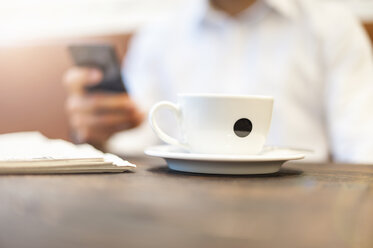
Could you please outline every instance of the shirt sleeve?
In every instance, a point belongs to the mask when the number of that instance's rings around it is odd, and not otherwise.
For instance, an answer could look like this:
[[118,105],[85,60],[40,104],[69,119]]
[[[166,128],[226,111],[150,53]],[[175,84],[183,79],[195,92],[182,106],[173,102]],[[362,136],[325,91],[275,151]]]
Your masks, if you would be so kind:
[[329,28],[329,32],[326,36],[324,49],[325,59],[325,72],[326,82],[325,93],[326,115],[326,122],[328,130],[331,150],[333,158],[336,162],[361,163],[373,163],[373,68],[371,44],[360,23],[346,10],[341,10],[338,15],[334,17],[336,21],[334,26]]
[[161,63],[163,54],[162,55],[163,44],[160,38],[162,34],[158,27],[149,26],[142,29],[134,36],[130,43],[129,49],[124,62],[122,73],[127,85],[128,91],[132,98],[143,111],[147,112],[155,102],[159,101],[162,97],[163,92],[160,86],[162,82],[161,76],[162,72],[162,67]]

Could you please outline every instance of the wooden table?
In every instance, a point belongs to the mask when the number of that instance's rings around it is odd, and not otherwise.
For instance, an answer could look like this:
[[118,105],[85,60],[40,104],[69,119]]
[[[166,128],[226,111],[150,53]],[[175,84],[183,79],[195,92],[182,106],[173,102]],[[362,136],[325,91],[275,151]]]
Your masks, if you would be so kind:
[[373,165],[348,165],[288,163],[279,174],[264,176],[222,176],[179,173],[168,170],[163,160],[142,158],[134,160],[138,165],[137,173],[77,175],[0,176],[0,247],[141,247],[313,247],[354,247],[363,248],[373,247]]

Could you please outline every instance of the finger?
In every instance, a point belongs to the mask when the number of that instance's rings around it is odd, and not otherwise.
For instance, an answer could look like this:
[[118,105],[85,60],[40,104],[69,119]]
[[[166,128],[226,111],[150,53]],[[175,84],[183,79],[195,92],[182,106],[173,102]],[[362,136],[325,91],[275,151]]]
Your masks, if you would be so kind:
[[75,113],[71,116],[70,120],[71,122],[71,126],[78,129],[81,128],[89,128],[93,129],[98,128],[107,128],[116,127],[116,131],[128,129],[134,127],[138,125],[143,121],[144,117],[143,113],[125,114],[118,112],[114,112],[116,113],[97,114],[79,113]]
[[116,112],[116,113],[100,115],[96,115],[92,123],[92,126],[97,126],[109,128],[115,128],[116,131],[126,130],[137,126],[142,123],[144,119],[144,115],[140,112],[136,112],[128,114],[124,114]]
[[75,115],[76,119],[71,117],[72,122],[76,122],[71,124],[73,128],[76,140],[80,143],[83,142],[87,142],[94,145],[94,146],[99,147],[106,142],[106,140],[116,132],[129,129],[139,125],[144,119],[144,115],[142,113],[138,113],[131,118],[131,121],[127,121],[123,122],[114,118],[110,120],[106,119],[104,122],[105,124],[95,121],[91,119],[82,117],[82,115]]
[[106,141],[110,136],[116,132],[115,128],[101,127],[92,127],[84,125],[82,127],[81,125],[73,127],[73,129],[74,139],[79,143],[89,143],[95,146],[99,147],[106,142]]
[[76,135],[79,142],[84,142],[94,144],[102,144],[106,142],[115,132],[114,130],[102,129],[99,128],[95,129],[83,128],[76,132]]
[[134,112],[138,111],[134,102],[129,98],[127,94],[120,94],[122,96],[116,96],[119,94],[114,94],[94,93],[95,94],[83,95],[78,95],[74,94],[69,97],[66,102],[66,109],[68,113],[79,112],[101,113],[110,112],[121,112],[125,114]]
[[65,86],[70,94],[84,94],[85,90],[85,87],[90,85],[94,85],[101,81],[103,76],[101,71],[97,69],[93,68],[83,67],[73,67],[66,72],[63,78],[63,82]]
[[93,113],[97,112],[91,104],[91,102],[89,99],[89,95],[85,95],[73,94],[69,96],[65,102],[65,109],[68,114],[69,115],[76,114]]
[[106,110],[111,111],[109,110],[116,111],[121,110],[125,112],[132,112],[136,111],[136,106],[135,104],[126,93],[119,94],[101,93],[96,93],[98,94],[93,94],[87,98],[88,103],[90,108],[92,108],[89,110]]

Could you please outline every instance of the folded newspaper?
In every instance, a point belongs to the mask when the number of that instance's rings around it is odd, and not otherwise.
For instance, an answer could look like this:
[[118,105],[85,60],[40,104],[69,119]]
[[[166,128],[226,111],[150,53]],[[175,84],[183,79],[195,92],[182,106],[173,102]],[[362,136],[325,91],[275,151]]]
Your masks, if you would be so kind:
[[102,152],[87,144],[76,145],[66,141],[57,139],[49,139],[38,132],[19,132],[0,135],[0,174],[43,174],[66,173],[89,173],[118,172],[131,171],[137,166],[126,161],[115,155]]

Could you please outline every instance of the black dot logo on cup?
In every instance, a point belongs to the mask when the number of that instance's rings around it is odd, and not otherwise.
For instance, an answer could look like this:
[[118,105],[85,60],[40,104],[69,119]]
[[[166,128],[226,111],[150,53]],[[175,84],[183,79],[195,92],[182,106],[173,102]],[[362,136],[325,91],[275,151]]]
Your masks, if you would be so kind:
[[240,118],[242,119],[237,120],[234,125],[234,129],[233,127],[235,134],[239,137],[243,137],[241,138],[248,136],[252,130],[252,123],[249,119],[245,118]]

